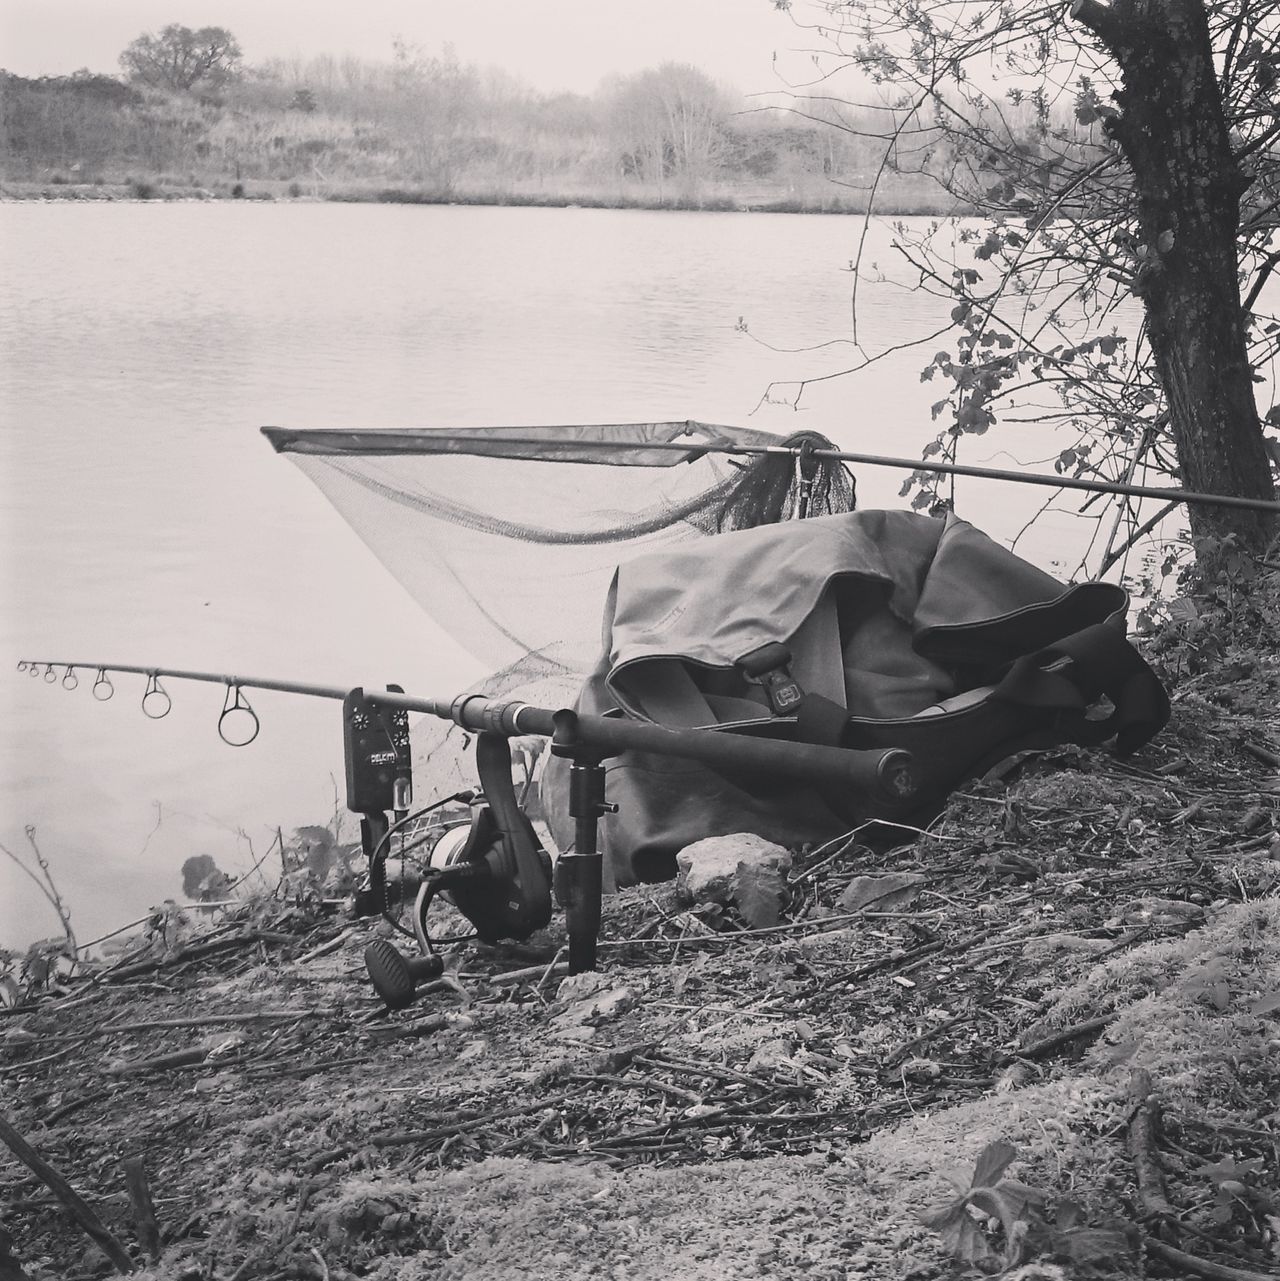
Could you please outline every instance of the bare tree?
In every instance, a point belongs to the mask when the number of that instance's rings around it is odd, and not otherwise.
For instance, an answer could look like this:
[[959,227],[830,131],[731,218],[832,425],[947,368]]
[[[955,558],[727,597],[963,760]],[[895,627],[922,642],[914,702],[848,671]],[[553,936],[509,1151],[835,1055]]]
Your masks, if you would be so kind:
[[623,78],[613,86],[610,115],[626,172],[657,183],[660,199],[664,197],[666,180],[672,180],[682,201],[696,202],[702,185],[716,174],[724,148],[724,125],[728,112],[725,95],[703,72],[686,64],[670,63]]
[[430,183],[439,195],[452,193],[465,162],[475,110],[475,71],[460,64],[452,47],[446,44],[440,57],[428,55],[418,47],[399,39],[393,42],[395,58],[389,114],[411,153],[417,179]]
[[[917,271],[919,285],[951,300],[954,342],[924,372],[949,386],[935,410],[948,423],[929,452],[953,455],[962,436],[986,431],[1030,384],[1055,388],[1060,409],[1050,417],[1075,433],[1059,459],[1060,469],[1119,478],[1141,467],[1163,470],[1194,490],[1274,502],[1279,410],[1260,416],[1254,389],[1280,346],[1280,325],[1262,311],[1262,289],[1280,261],[1273,239],[1280,223],[1280,123],[1275,90],[1280,66],[1280,4],[1273,0],[1081,0],[1020,6],[964,0],[847,0],[800,5],[791,14],[818,38],[813,79],[796,89],[793,109],[843,130],[867,132],[833,78],[844,68],[857,73],[861,109],[878,111],[883,171],[919,172],[946,190],[959,214],[980,215],[947,241],[901,229],[896,244]],[[1259,554],[1276,534],[1276,520],[1262,511],[1195,505],[1189,513],[1202,564],[1218,561],[1224,549]],[[1117,313],[1133,295],[1141,300],[1144,323],[1135,341],[1120,332]]]

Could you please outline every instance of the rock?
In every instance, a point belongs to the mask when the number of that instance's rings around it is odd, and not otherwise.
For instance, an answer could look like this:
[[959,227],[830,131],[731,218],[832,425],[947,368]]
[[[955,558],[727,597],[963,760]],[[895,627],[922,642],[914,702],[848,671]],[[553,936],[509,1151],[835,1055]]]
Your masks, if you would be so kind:
[[1121,907],[1118,917],[1106,923],[1136,926],[1190,926],[1201,923],[1205,915],[1204,909],[1200,904],[1154,896],[1143,896],[1129,901]]
[[634,989],[624,986],[616,986],[608,977],[597,972],[587,972],[564,979],[557,992],[557,1004],[563,1007],[556,1012],[551,1021],[556,1028],[562,1031],[600,1025],[630,1010],[638,1002]]
[[681,896],[694,902],[733,905],[751,928],[766,928],[777,924],[787,899],[787,876],[792,860],[787,850],[754,834],[740,833],[726,836],[707,838],[688,846],[677,855],[678,874],[677,889]]
[[840,898],[840,906],[844,911],[855,912],[868,908],[882,911],[895,910],[908,906],[917,896],[919,883],[926,879],[922,873],[900,872],[876,876],[860,876],[851,881]]
[[792,1060],[792,1047],[786,1039],[774,1036],[757,1046],[748,1063],[747,1070],[751,1072],[768,1071],[795,1066]]

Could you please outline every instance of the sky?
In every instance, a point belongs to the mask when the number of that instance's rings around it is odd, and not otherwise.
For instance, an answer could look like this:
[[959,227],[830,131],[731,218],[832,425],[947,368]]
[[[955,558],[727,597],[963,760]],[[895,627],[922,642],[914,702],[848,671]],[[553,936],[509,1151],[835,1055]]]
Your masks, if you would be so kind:
[[502,67],[538,90],[592,92],[606,75],[626,74],[667,61],[691,62],[715,78],[748,93],[780,88],[779,69],[802,77],[807,63],[805,34],[769,0],[27,0],[0,0],[0,67],[23,76],[69,74],[80,68],[118,75],[118,53],[138,35],[174,22],[191,27],[223,26],[235,34],[249,64],[275,57],[352,54],[369,59],[389,59],[393,37],[400,36],[433,54],[450,42],[461,62]]

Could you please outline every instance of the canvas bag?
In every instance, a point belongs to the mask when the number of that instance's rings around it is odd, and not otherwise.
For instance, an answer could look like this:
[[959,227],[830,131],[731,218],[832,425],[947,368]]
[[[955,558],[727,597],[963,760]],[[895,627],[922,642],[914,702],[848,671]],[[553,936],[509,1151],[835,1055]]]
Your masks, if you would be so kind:
[[[789,846],[830,839],[872,817],[919,823],[935,813],[951,789],[1014,752],[1066,742],[1094,745],[1113,739],[1122,755],[1136,750],[1168,721],[1169,703],[1158,679],[1124,637],[1127,594],[1117,585],[1095,582],[1066,587],[952,515],[941,519],[894,511],[858,511],[718,535],[620,565],[605,603],[602,656],[578,697],[578,711],[627,716],[679,728],[699,727],[850,747],[902,747],[915,755],[922,788],[909,805],[772,778],[719,773],[699,764],[633,751],[607,761],[606,797],[618,809],[601,820],[602,847],[616,884],[670,878],[679,849],[703,837],[748,831]],[[542,781],[543,805],[560,849],[572,841],[565,762],[552,761]]]

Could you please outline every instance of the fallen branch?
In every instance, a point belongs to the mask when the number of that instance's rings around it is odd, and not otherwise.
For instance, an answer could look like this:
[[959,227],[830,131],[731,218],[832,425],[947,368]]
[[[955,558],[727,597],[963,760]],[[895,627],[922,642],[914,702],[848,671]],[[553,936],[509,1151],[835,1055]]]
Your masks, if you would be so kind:
[[[730,1083],[748,1085],[768,1094],[778,1088],[774,1082],[755,1077],[716,1065],[691,1063],[681,1061],[662,1055],[652,1057],[637,1055],[634,1061],[645,1066],[677,1071],[692,1075],[711,1077]],[[789,1087],[794,1090],[800,1087]]]
[[610,1085],[652,1093],[662,1093],[691,1106],[701,1106],[704,1102],[703,1098],[694,1092],[650,1077],[625,1077],[611,1074],[576,1072],[568,1075],[567,1080],[573,1083],[597,1085]]
[[1075,1041],[1087,1038],[1092,1040],[1115,1019],[1116,1015],[1112,1013],[1075,1024],[1020,1049],[1016,1054],[1003,1056],[999,1061],[1003,1065],[1019,1059],[1034,1059],[1046,1056],[1061,1047]]
[[1241,748],[1261,762],[1280,769],[1280,754],[1277,753],[1262,745],[1248,741],[1240,741]]
[[98,1030],[99,1034],[147,1031],[154,1029],[245,1024],[260,1021],[295,1021],[326,1016],[330,1012],[318,1010],[286,1010],[266,1010],[255,1013],[218,1015],[214,1014],[199,1017],[166,1019],[105,1025]]
[[450,1012],[435,1014],[407,1024],[368,1028],[366,1035],[384,1041],[415,1038],[434,1034],[450,1026],[463,1027],[473,1026],[474,1021],[470,1016]]
[[[593,1151],[598,1147],[626,1146],[650,1138],[664,1138],[673,1130],[706,1124],[727,1116],[741,1117],[743,1113],[749,1113],[766,1104],[775,1102],[785,1091],[775,1090],[748,1103],[736,1102],[695,1115],[682,1115],[657,1124],[600,1139],[598,1143],[590,1145],[587,1150]],[[770,1118],[754,1118],[757,1123]]]
[[122,1244],[112,1235],[93,1210],[74,1190],[66,1180],[33,1149],[10,1123],[4,1115],[0,1113],[0,1137],[18,1160],[28,1167],[59,1199],[73,1220],[97,1245],[121,1274],[129,1274],[135,1270],[134,1264]]
[[94,1039],[94,1033],[76,1038],[69,1044],[58,1050],[39,1058],[22,1061],[0,1068],[0,1076],[25,1070],[63,1058],[87,1042]]
[[552,966],[538,965],[507,972],[490,977],[487,981],[492,986],[506,986],[520,983],[533,979],[543,979],[550,976],[568,975],[569,967],[567,962],[553,964]]
[[577,1058],[564,1059],[541,1071],[533,1080],[533,1088],[544,1088],[580,1073],[597,1075],[615,1073],[625,1070],[637,1057],[657,1049],[659,1042],[647,1041],[607,1051],[588,1060]]
[[329,1163],[367,1147],[381,1148],[427,1144],[442,1138],[475,1130],[495,1122],[524,1115],[547,1108],[555,1108],[572,1097],[567,1093],[512,1108],[493,1112],[471,1119],[420,1131],[407,1131],[370,1137],[357,1144],[348,1144],[320,1153],[307,1162],[307,1173],[314,1173]]
[[1163,1173],[1156,1150],[1156,1142],[1160,1127],[1160,1104],[1151,1098],[1152,1084],[1149,1072],[1145,1069],[1138,1069],[1134,1072],[1131,1090],[1138,1104],[1128,1126],[1128,1145],[1135,1172],[1138,1200],[1144,1218],[1162,1220],[1173,1216],[1175,1212],[1166,1195]]
[[1147,1238],[1145,1243],[1148,1253],[1183,1271],[1210,1281],[1275,1281],[1275,1272],[1263,1272],[1216,1263],[1190,1254],[1152,1238]]
[[161,1255],[160,1233],[143,1160],[140,1156],[124,1157],[121,1162],[125,1177],[126,1187],[137,1228],[139,1241],[152,1263],[159,1262]]
[[272,1060],[266,1063],[247,1064],[244,1070],[254,1080],[280,1076],[304,1077],[339,1068],[366,1064],[372,1061],[368,1054],[343,1058],[323,1060],[315,1063],[290,1065],[283,1063],[279,1060]]
[[912,964],[923,958],[936,954],[962,952],[970,949],[989,937],[995,931],[987,929],[951,943],[932,941],[916,947],[900,950],[858,967],[840,972],[823,980],[814,994],[805,998],[802,1004],[807,1006],[834,987],[860,981],[873,975],[894,969],[899,966]]
[[155,959],[124,967],[104,976],[105,982],[114,983],[141,976],[245,945],[251,945],[269,936],[259,932],[249,932],[231,936],[177,951],[168,957]]
[[103,1089],[77,1097],[61,1105],[44,1118],[43,1124],[47,1127],[51,1127],[86,1105],[110,1097],[111,1090]]
[[203,1063],[210,1051],[205,1047],[199,1046],[147,1058],[123,1061],[111,1064],[106,1069],[107,1073],[114,1076],[123,1076],[188,1066]]
[[357,932],[355,927],[350,927],[295,960],[295,964],[305,964],[329,954],[339,949]]

